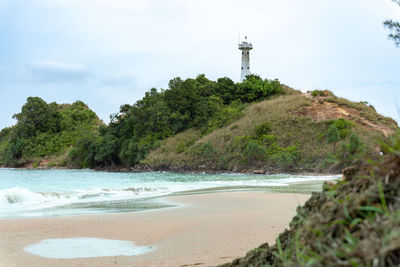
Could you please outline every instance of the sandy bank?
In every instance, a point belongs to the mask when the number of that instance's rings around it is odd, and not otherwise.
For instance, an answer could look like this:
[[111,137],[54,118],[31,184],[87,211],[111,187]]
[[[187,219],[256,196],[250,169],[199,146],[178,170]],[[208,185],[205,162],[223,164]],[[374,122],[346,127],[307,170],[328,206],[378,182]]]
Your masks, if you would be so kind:
[[[9,219],[0,220],[0,266],[181,266],[208,266],[230,261],[234,258],[244,255],[248,250],[265,242],[273,243],[277,235],[284,229],[295,214],[296,207],[304,203],[309,197],[308,195],[290,194],[274,194],[251,192],[235,192],[169,197],[170,201],[184,204],[177,208],[155,210],[147,212],[89,215],[51,218]],[[35,256],[23,251],[24,247],[39,242],[44,239],[63,238],[73,237],[91,237],[134,241],[138,246],[153,245],[157,247],[155,251],[144,255],[136,256],[101,257],[78,259],[51,259]]]

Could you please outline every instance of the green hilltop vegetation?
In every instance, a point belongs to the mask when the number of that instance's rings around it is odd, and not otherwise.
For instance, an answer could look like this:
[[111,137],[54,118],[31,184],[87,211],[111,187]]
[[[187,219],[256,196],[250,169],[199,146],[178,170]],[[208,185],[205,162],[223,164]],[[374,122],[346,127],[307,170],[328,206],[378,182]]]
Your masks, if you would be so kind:
[[[334,96],[328,92],[323,96],[307,96],[284,86],[283,93],[247,106],[242,111],[238,119],[207,134],[195,128],[190,129],[167,139],[157,150],[153,150],[143,162],[146,166],[150,166],[155,169],[163,169],[172,170],[176,169],[197,170],[250,171],[258,169],[269,172],[293,171],[336,172],[365,156],[372,157],[377,153],[377,140],[385,138],[385,132],[392,133],[397,127],[393,120],[379,116],[372,107],[364,103],[354,103]],[[342,110],[347,111],[349,116],[343,116]],[[322,114],[324,119],[317,119]]]
[[13,167],[24,166],[31,164],[35,167],[42,161],[51,157],[53,161],[47,161],[47,167],[61,166],[66,164],[66,156],[77,142],[84,137],[97,135],[98,129],[103,124],[94,112],[89,109],[86,104],[80,101],[76,101],[72,105],[68,104],[47,103],[39,97],[29,97],[19,113],[12,116],[19,122],[13,127],[4,129],[0,131],[0,163],[4,165]]
[[328,91],[314,91],[305,95],[284,85],[277,80],[269,80],[250,74],[242,83],[235,83],[227,77],[212,81],[201,75],[194,79],[172,79],[165,90],[150,89],[143,98],[132,105],[122,105],[119,112],[111,116],[111,122],[106,126],[84,103],[77,101],[71,105],[48,103],[37,97],[29,97],[19,114],[14,115],[18,124],[0,131],[0,165],[16,167],[58,167],[118,170],[222,171],[295,172],[301,171],[324,172],[336,172],[366,156],[373,158],[380,152],[376,141],[385,139],[397,129],[396,121],[379,115],[367,102],[355,103],[335,96]]

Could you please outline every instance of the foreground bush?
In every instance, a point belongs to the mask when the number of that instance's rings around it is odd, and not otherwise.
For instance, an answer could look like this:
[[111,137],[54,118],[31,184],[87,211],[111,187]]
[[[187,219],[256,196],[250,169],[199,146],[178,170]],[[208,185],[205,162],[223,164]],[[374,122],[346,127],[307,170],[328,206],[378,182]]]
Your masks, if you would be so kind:
[[400,266],[400,135],[398,135],[382,146],[383,157],[377,162],[364,163],[345,169],[343,180],[336,183],[326,183],[322,193],[314,193],[310,199],[301,207],[297,208],[297,214],[290,224],[290,228],[279,235],[274,246],[265,244],[247,253],[245,257],[224,265],[229,266]]

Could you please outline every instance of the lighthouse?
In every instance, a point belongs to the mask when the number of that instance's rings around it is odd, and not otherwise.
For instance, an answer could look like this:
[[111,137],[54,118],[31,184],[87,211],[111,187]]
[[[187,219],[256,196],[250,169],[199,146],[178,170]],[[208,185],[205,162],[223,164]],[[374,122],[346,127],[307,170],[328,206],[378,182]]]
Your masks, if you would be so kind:
[[241,74],[241,81],[243,81],[246,77],[247,75],[251,74],[250,69],[250,56],[249,51],[253,49],[253,48],[252,44],[247,42],[247,35],[245,38],[245,41],[241,43],[239,43],[239,50],[243,51],[242,52]]

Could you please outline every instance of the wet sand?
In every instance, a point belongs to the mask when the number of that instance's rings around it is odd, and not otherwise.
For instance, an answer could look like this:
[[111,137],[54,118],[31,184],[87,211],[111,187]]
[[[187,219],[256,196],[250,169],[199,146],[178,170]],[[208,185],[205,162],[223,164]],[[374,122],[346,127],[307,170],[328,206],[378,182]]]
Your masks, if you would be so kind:
[[[273,244],[278,234],[285,229],[296,212],[296,207],[303,204],[310,195],[252,192],[231,192],[170,197],[165,200],[175,203],[181,203],[178,207],[141,212],[87,215],[47,218],[7,219],[0,220],[0,266],[208,266],[228,262],[245,254],[249,250],[265,242]],[[23,250],[26,246],[39,242],[44,239],[70,238],[89,237],[132,241],[139,246],[155,246],[156,250],[147,254],[134,256],[119,256],[72,259],[53,259],[36,256],[28,253]]]

